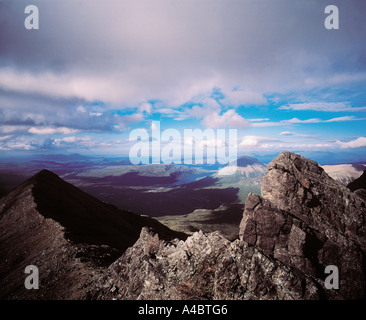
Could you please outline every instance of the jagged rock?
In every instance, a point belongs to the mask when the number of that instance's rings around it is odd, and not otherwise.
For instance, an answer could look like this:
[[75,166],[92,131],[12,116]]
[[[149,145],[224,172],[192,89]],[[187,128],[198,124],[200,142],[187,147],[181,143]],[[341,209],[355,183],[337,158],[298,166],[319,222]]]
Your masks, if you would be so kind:
[[[86,298],[91,299],[356,299],[365,298],[365,202],[346,188],[333,180],[315,162],[288,152],[283,152],[268,165],[268,173],[262,184],[262,197],[252,194],[248,196],[239,230],[239,239],[231,242],[218,233],[204,234],[200,232],[195,233],[185,241],[163,241],[153,232],[146,228],[142,230],[139,240],[109,267]],[[339,290],[325,288],[325,267],[329,265],[336,265],[339,269],[340,281]]]
[[195,233],[185,241],[166,242],[159,239],[158,235],[147,228],[143,228],[139,239],[133,247],[128,249],[123,256],[112,264],[97,284],[95,289],[87,295],[88,299],[204,299],[319,299],[322,295],[323,290],[312,278],[293,268],[287,266],[240,240],[231,242],[217,232],[208,234],[200,232]]
[[366,189],[356,189],[358,190],[354,191],[354,193],[363,199],[366,200]]
[[366,243],[365,202],[353,193],[347,188],[329,177],[319,165],[314,161],[304,158],[299,155],[284,151],[268,165],[267,174],[262,181],[262,197],[268,200],[278,208],[291,213],[298,218],[310,226],[320,231],[324,234],[329,228],[338,232],[354,240],[366,251]]
[[[366,205],[363,199],[331,178],[313,161],[288,152],[283,152],[268,165],[268,172],[262,183],[262,196],[251,194],[247,198],[242,220],[239,227],[239,239],[231,242],[218,232],[206,234],[198,232],[187,238],[185,234],[175,233],[153,220],[132,214],[103,203],[72,186],[51,173],[43,171],[0,200],[0,274],[0,298],[13,299],[234,299],[361,299],[366,297],[366,229]],[[28,264],[39,265],[43,290],[24,291],[24,267]],[[330,265],[337,266],[339,271],[339,289],[327,289],[325,283],[325,268]],[[105,261],[115,261],[106,268]],[[116,258],[116,252],[123,255]]]
[[284,263],[300,270],[312,277],[320,284],[324,281],[325,276],[324,272],[326,265],[336,265],[340,272],[340,288],[337,293],[327,290],[326,297],[352,299],[365,297],[365,252],[366,246],[365,219],[366,215],[365,202],[346,188],[332,179],[313,161],[288,152],[283,152],[268,165],[268,172],[262,183],[262,197],[252,194],[248,196],[245,209],[240,227],[239,236],[251,246],[260,248],[267,254]]

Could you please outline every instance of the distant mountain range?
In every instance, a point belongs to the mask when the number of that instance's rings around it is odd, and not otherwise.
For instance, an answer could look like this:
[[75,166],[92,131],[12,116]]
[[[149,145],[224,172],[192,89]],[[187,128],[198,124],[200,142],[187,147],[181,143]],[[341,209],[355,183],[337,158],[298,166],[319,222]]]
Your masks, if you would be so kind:
[[[87,157],[75,154],[73,155],[54,155],[50,157],[29,159],[29,161],[19,160],[9,163],[0,161],[0,197],[32,175],[44,168],[51,170],[59,175],[65,180],[101,200],[114,205],[119,208],[154,217],[169,226],[181,231],[191,233],[200,229],[207,232],[218,229],[222,231],[230,240],[237,236],[237,226],[240,221],[245,201],[251,192],[261,196],[261,182],[267,171],[267,167],[256,158],[244,156],[227,166],[205,165],[169,165],[161,164],[139,165],[132,165],[127,158],[112,159]],[[362,175],[365,164],[361,163],[338,165],[327,165],[322,167],[334,178],[345,185]]]

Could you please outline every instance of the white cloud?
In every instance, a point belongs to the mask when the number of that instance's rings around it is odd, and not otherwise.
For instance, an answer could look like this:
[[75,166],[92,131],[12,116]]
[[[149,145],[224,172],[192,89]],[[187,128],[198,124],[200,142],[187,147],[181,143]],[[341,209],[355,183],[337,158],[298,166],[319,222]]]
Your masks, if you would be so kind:
[[332,144],[327,143],[323,144],[316,143],[314,144],[290,144],[287,146],[286,147],[290,149],[311,149],[309,150],[315,149],[313,150],[317,149],[317,150],[325,148],[332,148],[335,146]]
[[261,93],[256,92],[248,90],[225,90],[224,88],[223,93],[226,97],[220,101],[226,106],[233,107],[237,107],[245,105],[260,105],[267,104],[267,100],[265,99]]
[[365,118],[356,118],[353,116],[345,116],[343,117],[338,117],[323,121],[324,122],[335,122],[352,121],[356,121],[365,120]]
[[260,145],[260,144],[264,142],[275,141],[279,141],[279,140],[274,138],[261,136],[253,136],[247,135],[249,136],[243,136],[239,146],[247,146],[256,147]]
[[81,113],[85,113],[86,111],[86,110],[83,106],[79,106],[76,108],[77,112]]
[[103,113],[99,112],[91,112],[88,114],[92,117],[99,117],[103,115]]
[[139,112],[146,112],[147,114],[151,114],[153,108],[151,104],[147,102],[143,103],[138,107]]
[[144,120],[144,115],[141,113],[133,113],[135,114],[123,115],[124,116],[118,115],[114,115],[114,121],[118,124],[114,125],[115,130],[120,130],[125,129],[128,125],[140,122]]
[[267,118],[255,118],[251,119],[246,119],[251,122],[257,122],[268,121],[271,119]]
[[249,126],[249,122],[238,114],[232,109],[231,109],[227,111],[222,115],[220,115],[216,112],[214,112],[204,117],[204,118],[201,123],[202,124],[207,128],[232,128],[243,129],[248,127]]
[[336,141],[337,145],[339,145],[342,149],[355,148],[366,147],[366,137],[358,137],[357,139],[347,142],[343,142],[339,140]]
[[68,128],[66,127],[55,128],[49,127],[32,127],[27,131],[30,133],[38,135],[42,135],[61,134],[65,134],[63,135],[78,133],[76,132],[80,132],[80,130]]
[[14,137],[13,135],[13,137],[7,140],[5,140],[1,141],[1,148],[4,150],[16,150],[27,151],[36,149],[37,146],[35,144],[29,137]]
[[216,113],[220,113],[221,109],[221,107],[218,102],[214,99],[206,97],[201,102],[202,106],[196,105],[195,105],[190,109],[185,110],[185,112],[181,112],[189,117],[193,117],[199,119],[209,115],[216,112]]
[[30,150],[35,149],[34,147],[27,143],[19,142],[10,142],[8,143],[7,144],[7,149],[18,150]]
[[349,102],[345,102],[329,103],[321,102],[319,103],[303,103],[291,104],[283,106],[282,106],[278,109],[287,110],[312,110],[316,111],[337,112],[345,112],[362,111],[366,111],[366,107],[352,107],[350,103]]
[[298,124],[320,123],[342,122],[351,121],[358,121],[365,120],[365,118],[357,118],[353,116],[346,116],[342,117],[339,117],[333,118],[326,120],[322,120],[318,118],[314,118],[303,120],[296,118],[294,118],[286,120],[282,120],[278,122],[264,122],[252,123],[251,126],[256,127],[265,127],[280,126]]
[[29,127],[27,126],[9,125],[2,125],[4,126],[0,126],[0,133],[5,134],[18,134],[27,132],[27,131]]
[[4,136],[0,137],[0,141],[2,141],[10,139],[12,136],[10,135],[6,135],[8,136]]

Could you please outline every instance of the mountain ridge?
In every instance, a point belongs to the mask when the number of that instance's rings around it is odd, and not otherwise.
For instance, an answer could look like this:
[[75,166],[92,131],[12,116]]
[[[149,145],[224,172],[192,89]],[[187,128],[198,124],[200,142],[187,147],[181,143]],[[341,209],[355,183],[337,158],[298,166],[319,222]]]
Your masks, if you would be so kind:
[[[185,239],[185,234],[173,231],[151,218],[139,216],[131,212],[120,210],[113,206],[102,202],[61,179],[55,174],[47,170],[42,170],[6,195],[0,201],[0,254],[2,258],[0,272],[0,299],[78,299],[84,289],[91,284],[91,280],[118,257],[138,239],[142,227],[150,226],[163,238],[169,240],[175,238]],[[40,280],[43,287],[39,294],[33,290],[25,290],[24,285],[24,268],[28,265],[39,266]]]
[[[313,160],[285,151],[269,163],[261,187],[261,196],[252,193],[248,195],[238,231],[238,239],[230,241],[217,231],[211,233],[195,232],[190,236],[172,231],[151,219],[120,210],[102,202],[71,185],[49,171],[41,171],[0,200],[0,255],[4,257],[0,264],[0,299],[128,299],[221,299],[244,299],[349,300],[366,298],[366,202],[361,197],[333,179]],[[30,264],[39,266],[41,290],[24,290],[24,267]],[[335,266],[339,272],[339,289],[328,288],[326,284],[326,266]],[[127,245],[128,236],[132,231],[133,236]]]
[[[231,242],[217,232],[206,234],[197,231],[185,241],[177,241],[168,244],[147,228],[142,229],[139,240],[108,268],[87,296],[92,299],[269,299],[295,299],[299,300],[328,299],[364,299],[366,295],[366,269],[365,202],[359,197],[327,175],[316,162],[292,153],[284,151],[269,164],[262,186],[262,197],[254,194],[248,196],[239,229],[239,239]],[[329,289],[325,286],[326,266],[336,266],[339,271],[339,290]],[[134,274],[132,270],[140,269],[139,274]]]

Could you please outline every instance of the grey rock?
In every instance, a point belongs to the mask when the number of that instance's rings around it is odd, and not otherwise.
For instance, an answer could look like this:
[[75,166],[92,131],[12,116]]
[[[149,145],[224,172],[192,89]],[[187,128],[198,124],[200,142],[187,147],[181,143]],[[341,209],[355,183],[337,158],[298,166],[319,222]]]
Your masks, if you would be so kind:
[[[143,228],[139,240],[108,268],[86,295],[85,299],[301,299],[356,299],[365,298],[365,202],[358,196],[329,177],[316,162],[288,152],[283,152],[268,165],[268,172],[262,183],[262,197],[252,194],[247,197],[242,220],[239,227],[239,239],[231,242],[217,232],[206,234],[198,231],[184,241],[175,240],[169,241],[163,240],[149,228]],[[325,268],[328,264],[339,267],[340,279],[340,286],[338,290],[325,288]]]
[[327,265],[334,265],[338,267],[340,274],[340,287],[338,291],[325,290],[326,298],[360,299],[365,297],[365,289],[366,285],[364,268],[365,262],[365,219],[366,215],[365,202],[359,197],[331,178],[313,161],[288,152],[283,152],[268,165],[268,172],[262,183],[262,197],[250,193],[248,197],[240,226],[239,237],[251,246],[261,248],[265,253],[286,264],[301,270],[314,279],[321,285],[324,281],[325,276],[324,272]]
[[158,235],[147,228],[143,228],[139,239],[135,245],[127,250],[124,255],[110,266],[104,276],[99,279],[93,291],[89,292],[86,298],[91,299],[126,299],[139,300],[172,299],[176,300],[183,299],[222,299],[226,300],[233,299],[319,299],[322,295],[324,290],[310,277],[298,270],[273,259],[254,247],[250,247],[246,242],[239,240],[231,242],[225,238],[218,232],[207,234],[200,232],[195,233],[185,241],[166,242],[159,239]]

